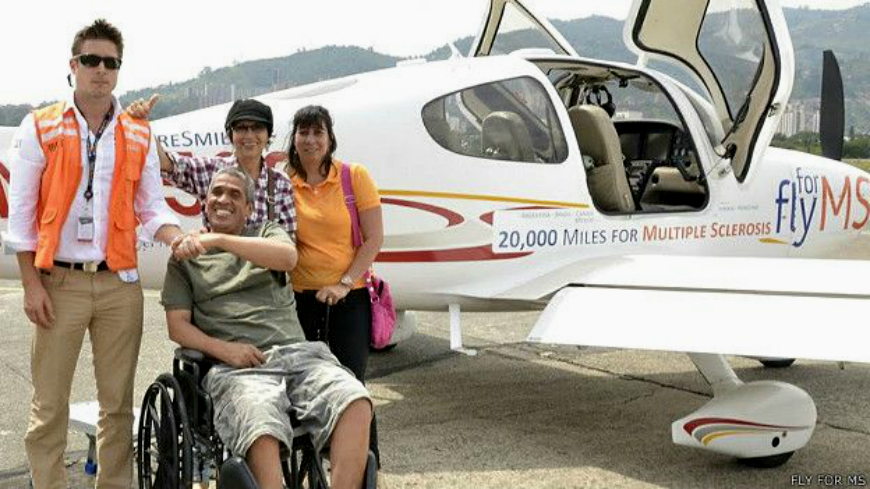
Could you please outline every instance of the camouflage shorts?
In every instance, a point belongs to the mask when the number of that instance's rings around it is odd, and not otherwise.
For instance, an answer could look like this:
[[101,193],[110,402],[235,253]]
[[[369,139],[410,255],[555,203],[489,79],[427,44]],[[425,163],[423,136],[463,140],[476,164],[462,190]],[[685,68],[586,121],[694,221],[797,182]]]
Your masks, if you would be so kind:
[[[291,446],[293,436],[305,433],[309,434],[316,448],[321,449],[327,446],[332,432],[343,411],[356,399],[370,399],[368,392],[349,370],[342,366],[323,342],[301,342],[274,348],[266,352],[267,362],[256,368],[237,369],[223,364],[214,366],[205,378],[204,387],[212,396],[215,406],[215,427],[224,444],[236,455],[243,456],[258,437],[269,435],[277,439],[287,447]],[[288,414],[293,410],[300,425],[293,429]]]

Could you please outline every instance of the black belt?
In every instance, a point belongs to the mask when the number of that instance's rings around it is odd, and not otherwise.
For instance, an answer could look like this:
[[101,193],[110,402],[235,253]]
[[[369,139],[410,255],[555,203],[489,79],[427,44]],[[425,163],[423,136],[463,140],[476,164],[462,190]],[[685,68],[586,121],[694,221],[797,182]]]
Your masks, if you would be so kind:
[[101,271],[106,271],[111,270],[107,264],[105,260],[98,263],[90,262],[73,263],[57,260],[53,261],[54,266],[65,268],[73,270],[78,270],[93,273]]

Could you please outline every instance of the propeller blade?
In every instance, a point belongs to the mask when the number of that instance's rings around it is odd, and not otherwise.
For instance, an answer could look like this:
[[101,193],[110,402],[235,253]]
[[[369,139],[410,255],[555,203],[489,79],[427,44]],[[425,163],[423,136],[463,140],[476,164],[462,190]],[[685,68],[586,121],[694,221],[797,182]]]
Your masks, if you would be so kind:
[[844,143],[844,135],[845,117],[843,84],[838,62],[832,51],[826,50],[824,54],[822,80],[820,118],[820,137],[823,156],[836,160],[842,160]]

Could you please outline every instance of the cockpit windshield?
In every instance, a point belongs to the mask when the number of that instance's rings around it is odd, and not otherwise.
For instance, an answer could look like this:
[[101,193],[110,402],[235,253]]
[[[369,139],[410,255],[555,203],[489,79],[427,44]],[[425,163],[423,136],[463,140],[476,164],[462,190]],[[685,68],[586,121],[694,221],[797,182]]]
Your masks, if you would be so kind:
[[559,55],[565,55],[576,56],[574,49],[553,27],[546,19],[537,17],[528,10],[519,0],[490,0],[490,6],[481,31],[473,44],[470,52],[470,56],[484,56],[509,54],[519,50],[546,50]]
[[495,37],[490,55],[509,54],[520,49],[546,49],[559,54],[566,54],[562,48],[537,24],[519,11],[515,5],[508,3],[505,7],[500,23],[498,33]]

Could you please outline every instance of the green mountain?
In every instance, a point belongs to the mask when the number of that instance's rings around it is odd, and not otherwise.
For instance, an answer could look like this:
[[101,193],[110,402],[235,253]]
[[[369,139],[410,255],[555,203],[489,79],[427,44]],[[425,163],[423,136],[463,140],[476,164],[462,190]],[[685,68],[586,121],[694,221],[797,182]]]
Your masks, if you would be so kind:
[[[205,68],[195,79],[129,92],[120,97],[123,103],[158,92],[163,96],[153,115],[157,118],[172,115],[229,101],[313,82],[394,66],[400,58],[357,47],[331,46],[313,50],[303,50],[284,57],[251,61],[217,69]],[[846,10],[830,11],[802,9],[784,9],[796,55],[796,75],[792,102],[819,99],[822,50],[833,49],[839,58],[846,92],[847,128],[853,126],[858,133],[870,133],[870,48],[870,4]],[[570,21],[553,21],[554,25],[575,48],[580,55],[600,59],[633,62],[634,57],[622,43],[623,22],[608,17],[594,16]],[[32,107],[25,105],[0,105],[0,125],[16,125]],[[428,60],[445,59],[451,55],[447,45],[424,55]],[[467,53],[473,39],[468,37],[453,42],[462,54]]]
[[[123,106],[138,98],[146,98],[155,93],[161,94],[161,102],[155,106],[152,118],[161,118],[223,103],[239,98],[248,97],[296,86],[394,66],[401,58],[391,56],[354,46],[330,46],[312,50],[301,50],[289,56],[238,63],[232,66],[215,69],[205,67],[196,78],[177,83],[171,83],[127,92],[120,97]],[[35,107],[25,105],[0,105],[0,126],[17,126],[26,114]],[[51,101],[37,105],[42,106]]]
[[155,106],[153,118],[160,118],[227,102],[239,98],[244,98],[282,89],[394,66],[401,59],[358,47],[330,46],[314,50],[301,51],[286,57],[250,61],[219,69],[204,68],[197,78],[183,82],[128,92],[121,97],[123,105],[138,98],[146,98],[155,92],[161,94],[161,102]]

